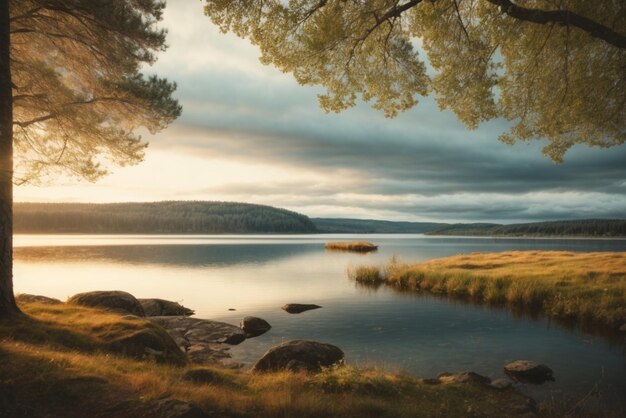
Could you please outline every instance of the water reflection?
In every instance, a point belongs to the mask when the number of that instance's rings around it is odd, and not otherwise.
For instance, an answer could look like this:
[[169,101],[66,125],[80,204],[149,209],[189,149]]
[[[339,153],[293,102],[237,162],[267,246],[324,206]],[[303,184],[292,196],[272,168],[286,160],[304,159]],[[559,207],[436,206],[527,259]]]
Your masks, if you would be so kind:
[[97,260],[115,263],[150,264],[169,266],[202,267],[223,267],[247,264],[262,264],[296,256],[310,252],[320,252],[320,246],[316,244],[278,244],[274,245],[254,244],[224,245],[215,244],[211,245],[188,244],[184,245],[175,245],[164,244],[160,245],[66,246],[53,246],[17,247],[14,252],[15,259],[20,262],[85,262]]
[[[470,370],[495,378],[503,376],[503,364],[516,359],[531,359],[547,365],[554,370],[557,381],[529,391],[540,398],[550,396],[546,391],[560,391],[581,399],[600,378],[609,391],[608,398],[619,398],[626,390],[626,361],[623,336],[608,336],[571,325],[567,328],[532,312],[513,311],[497,307],[473,304],[471,300],[443,298],[419,294],[398,292],[386,287],[363,288],[347,278],[346,270],[349,265],[384,264],[393,254],[408,262],[465,253],[524,250],[626,251],[626,240],[493,239],[489,238],[442,238],[413,235],[383,235],[367,236],[310,235],[306,236],[116,237],[50,237],[17,237],[14,284],[17,292],[41,294],[62,299],[75,293],[92,290],[122,289],[140,297],[155,297],[178,301],[195,310],[196,316],[236,323],[244,316],[259,316],[273,326],[269,332],[235,347],[232,351],[237,361],[250,364],[272,345],[294,338],[308,338],[336,344],[345,351],[349,362],[399,369],[421,376],[436,376],[439,372]],[[325,252],[323,243],[332,240],[367,240],[379,245],[378,253],[362,254]],[[321,305],[321,309],[291,315],[279,308],[287,303],[311,303]]]

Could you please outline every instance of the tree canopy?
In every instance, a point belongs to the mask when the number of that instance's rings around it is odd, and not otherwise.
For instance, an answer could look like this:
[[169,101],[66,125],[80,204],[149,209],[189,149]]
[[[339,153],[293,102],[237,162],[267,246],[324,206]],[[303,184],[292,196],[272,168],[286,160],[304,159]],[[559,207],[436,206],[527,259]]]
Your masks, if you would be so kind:
[[608,147],[625,143],[626,136],[626,3],[620,0],[338,0],[206,0],[205,12],[221,29],[248,38],[261,49],[261,61],[293,74],[299,84],[324,86],[326,92],[319,97],[321,106],[327,111],[340,111],[354,105],[359,97],[391,117],[416,105],[418,96],[433,94],[441,109],[450,109],[468,128],[476,128],[481,122],[501,117],[511,122],[511,128],[498,137],[504,143],[548,139],[543,152],[555,161],[561,161],[565,152],[578,142],[596,147]]
[[43,176],[61,171],[92,180],[106,174],[108,164],[133,164],[142,160],[145,146],[136,130],[142,126],[153,133],[163,128],[180,114],[181,108],[172,96],[176,85],[155,76],[146,77],[141,72],[146,64],[154,63],[157,52],[165,50],[165,31],[156,27],[166,3],[158,0],[10,0],[11,60],[14,115],[14,142],[16,157],[16,181],[34,181]]
[[157,27],[166,3],[160,0],[7,0],[0,2],[0,316],[18,311],[13,294],[12,275],[12,224],[13,182],[34,181],[61,171],[93,181],[107,173],[108,164],[134,164],[142,160],[145,146],[137,132],[140,127],[155,133],[180,115],[181,108],[172,96],[176,85],[161,78],[142,74],[145,65],[153,63],[158,52],[165,49],[165,31]]

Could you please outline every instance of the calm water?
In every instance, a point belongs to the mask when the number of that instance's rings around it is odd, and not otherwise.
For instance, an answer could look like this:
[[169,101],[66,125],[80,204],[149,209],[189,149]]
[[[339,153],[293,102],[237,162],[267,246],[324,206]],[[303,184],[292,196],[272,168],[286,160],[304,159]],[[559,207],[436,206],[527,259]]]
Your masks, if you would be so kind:
[[[555,372],[556,382],[522,389],[539,398],[566,396],[582,397],[599,384],[602,400],[626,411],[626,352],[623,335],[601,336],[561,327],[545,319],[519,318],[507,311],[438,298],[398,293],[384,287],[377,290],[358,286],[347,278],[346,269],[352,265],[385,263],[393,254],[403,261],[417,261],[463,253],[523,250],[626,251],[626,240],[447,238],[415,235],[190,236],[27,236],[16,236],[15,292],[42,294],[63,299],[78,292],[111,289],[125,290],[139,297],[156,297],[178,301],[196,310],[196,317],[215,319],[236,324],[243,316],[252,315],[266,319],[273,327],[267,334],[247,341],[231,350],[235,360],[250,365],[271,345],[295,338],[308,338],[336,344],[345,351],[348,361],[354,364],[375,365],[427,377],[446,371],[472,370],[494,378],[501,377],[503,364],[514,359],[532,359],[549,365]],[[322,246],[328,240],[367,239],[380,245],[380,251],[366,255],[326,252]],[[317,303],[324,308],[291,316],[279,308],[286,303]]]

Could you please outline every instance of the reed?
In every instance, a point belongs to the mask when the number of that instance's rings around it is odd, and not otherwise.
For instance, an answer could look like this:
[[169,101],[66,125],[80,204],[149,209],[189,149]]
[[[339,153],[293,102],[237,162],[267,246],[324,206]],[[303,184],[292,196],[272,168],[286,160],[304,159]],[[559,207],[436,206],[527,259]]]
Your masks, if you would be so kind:
[[619,327],[626,323],[626,252],[581,253],[558,251],[512,251],[500,253],[484,254],[479,253],[465,254],[413,264],[400,263],[395,258],[383,266],[359,266],[348,271],[350,278],[365,284],[386,284],[405,291],[420,291],[469,298],[482,302],[508,305],[512,307],[541,311],[555,317],[597,322],[613,328]]

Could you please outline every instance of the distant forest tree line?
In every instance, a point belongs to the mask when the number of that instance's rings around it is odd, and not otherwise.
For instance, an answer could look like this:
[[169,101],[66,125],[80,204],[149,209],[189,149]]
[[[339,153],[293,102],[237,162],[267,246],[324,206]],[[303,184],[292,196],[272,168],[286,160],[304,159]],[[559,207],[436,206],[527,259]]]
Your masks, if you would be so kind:
[[316,227],[307,216],[290,211],[261,205],[227,202],[199,202],[169,201],[167,202],[95,204],[71,203],[16,203],[14,207],[15,222],[14,227],[16,233],[165,233],[196,234],[241,233],[306,233],[317,232]]
[[376,233],[424,233],[428,235],[467,236],[556,236],[601,237],[626,237],[626,219],[595,219],[530,223],[503,225],[492,223],[471,223],[457,224],[418,222],[407,222],[338,218],[310,218],[305,215],[284,209],[261,205],[231,202],[189,201],[165,201],[158,202],[93,204],[89,203],[18,203],[14,205],[16,233],[89,233],[118,234],[190,234],[261,233],[347,233],[355,234]]
[[626,220],[622,219],[588,219],[584,220],[558,221],[503,225],[491,224],[459,224],[446,226],[427,232],[428,235],[487,236],[555,236],[610,237],[626,237]]

